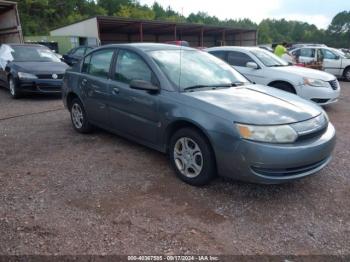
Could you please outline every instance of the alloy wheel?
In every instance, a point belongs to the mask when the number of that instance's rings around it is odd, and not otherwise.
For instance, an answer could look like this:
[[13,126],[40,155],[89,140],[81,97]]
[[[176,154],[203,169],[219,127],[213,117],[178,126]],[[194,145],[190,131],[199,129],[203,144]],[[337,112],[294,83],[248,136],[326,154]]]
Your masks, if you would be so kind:
[[81,129],[83,126],[84,117],[83,116],[83,112],[81,107],[78,103],[74,103],[71,110],[72,118],[74,126],[78,129]]
[[198,176],[201,172],[203,167],[203,156],[200,148],[197,143],[193,140],[189,138],[185,137],[180,137],[176,142],[174,148],[174,159],[177,169],[185,176],[189,178],[193,178]]
[[14,82],[12,78],[9,79],[9,85],[10,93],[13,97],[14,96],[16,95],[15,86]]

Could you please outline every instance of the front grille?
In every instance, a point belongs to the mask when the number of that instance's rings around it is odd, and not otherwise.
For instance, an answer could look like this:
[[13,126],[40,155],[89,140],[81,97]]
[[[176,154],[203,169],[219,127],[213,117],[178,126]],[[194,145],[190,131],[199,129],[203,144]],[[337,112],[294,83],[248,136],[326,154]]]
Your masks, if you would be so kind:
[[[56,79],[52,77],[54,76],[53,75],[55,74],[39,74],[36,76],[40,79]],[[57,76],[56,80],[57,79],[63,79],[64,74],[56,74]]]
[[268,168],[252,167],[253,170],[257,173],[266,176],[274,177],[289,176],[297,175],[305,173],[313,170],[318,168],[324,164],[329,160],[329,157],[318,162],[303,166],[296,167],[290,168]]
[[59,86],[38,86],[38,90],[42,92],[59,92],[61,91],[61,87]]
[[331,80],[333,81],[329,81],[329,83],[331,86],[333,90],[337,90],[338,88],[338,81],[336,80]]
[[314,102],[320,104],[326,103],[330,100],[328,99],[322,99],[312,98],[314,99],[310,99]]

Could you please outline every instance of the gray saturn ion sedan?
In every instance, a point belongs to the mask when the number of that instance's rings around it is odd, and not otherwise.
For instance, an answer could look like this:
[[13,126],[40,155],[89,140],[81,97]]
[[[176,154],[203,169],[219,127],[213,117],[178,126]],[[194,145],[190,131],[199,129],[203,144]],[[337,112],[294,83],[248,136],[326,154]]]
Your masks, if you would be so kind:
[[83,133],[90,131],[92,126],[96,126],[160,151],[168,154],[172,165],[179,178],[192,185],[204,185],[214,178],[216,174],[246,181],[270,184],[286,182],[317,173],[329,163],[335,143],[335,130],[324,111],[318,106],[295,95],[269,87],[253,84],[227,64],[211,55],[201,51],[182,46],[140,43],[130,44],[110,45],[95,49],[85,56],[83,60],[65,73],[63,88],[63,100],[71,115],[72,124],[76,131]]

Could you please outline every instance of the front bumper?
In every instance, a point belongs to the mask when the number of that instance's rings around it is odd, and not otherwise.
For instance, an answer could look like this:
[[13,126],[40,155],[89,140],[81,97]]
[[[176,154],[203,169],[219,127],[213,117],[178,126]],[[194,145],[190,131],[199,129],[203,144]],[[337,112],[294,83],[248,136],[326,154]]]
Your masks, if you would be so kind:
[[18,88],[20,92],[33,93],[61,93],[61,92],[63,81],[62,79],[21,79],[19,80],[18,81]]
[[325,105],[334,103],[338,101],[338,98],[340,95],[341,88],[338,82],[338,87],[335,91],[331,86],[327,87],[314,87],[306,85],[303,85],[299,86],[300,93],[299,95],[304,98],[312,101],[320,105]]
[[[334,126],[330,122],[327,129],[320,137],[292,144],[272,144],[255,142],[246,140],[242,140],[235,145],[231,145],[232,149],[224,154],[220,151],[217,155],[217,164],[219,174],[231,178],[250,182],[266,184],[275,184],[282,183],[302,178],[313,174],[319,171],[327,165],[331,159],[331,154],[334,148],[336,139]],[[222,145],[228,150],[228,146]]]

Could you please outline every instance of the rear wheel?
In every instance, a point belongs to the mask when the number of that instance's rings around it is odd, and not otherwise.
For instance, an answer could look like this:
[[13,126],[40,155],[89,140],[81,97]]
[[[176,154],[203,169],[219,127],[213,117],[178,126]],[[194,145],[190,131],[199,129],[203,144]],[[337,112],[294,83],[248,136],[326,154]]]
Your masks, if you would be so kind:
[[201,186],[209,183],[215,177],[215,165],[214,154],[213,154],[209,143],[205,137],[196,130],[189,128],[184,128],[177,131],[171,138],[169,152],[170,161],[178,177],[186,183],[196,186]]
[[15,80],[11,75],[8,80],[8,84],[11,96],[15,99],[20,98],[21,95],[19,91],[18,90],[17,84]]
[[80,100],[76,98],[71,102],[70,115],[71,113],[71,119],[73,126],[75,130],[81,133],[87,133],[91,132],[92,128],[92,127],[87,118],[87,116],[83,106]]
[[272,84],[269,86],[274,87],[281,90],[295,94],[296,94],[296,92],[294,88],[290,84],[283,82],[277,82]]

